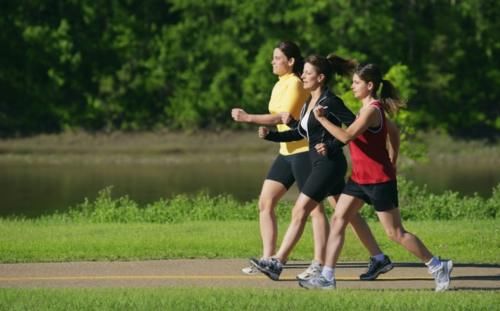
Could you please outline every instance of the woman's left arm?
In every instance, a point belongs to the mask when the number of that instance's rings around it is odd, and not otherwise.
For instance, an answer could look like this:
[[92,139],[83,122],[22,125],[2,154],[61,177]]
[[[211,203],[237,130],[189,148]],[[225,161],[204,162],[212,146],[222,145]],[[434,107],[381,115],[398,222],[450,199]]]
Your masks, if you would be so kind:
[[390,120],[387,117],[386,120],[389,142],[388,151],[389,157],[394,168],[396,168],[396,165],[398,157],[400,144],[400,135],[399,130],[395,123]]

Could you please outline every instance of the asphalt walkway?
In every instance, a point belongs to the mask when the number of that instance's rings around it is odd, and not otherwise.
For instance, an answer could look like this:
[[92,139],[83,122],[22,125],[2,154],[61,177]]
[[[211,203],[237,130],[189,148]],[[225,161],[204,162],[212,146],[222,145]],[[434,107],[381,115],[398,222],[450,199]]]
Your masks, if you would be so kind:
[[[287,265],[279,281],[273,281],[261,274],[252,276],[248,276],[241,273],[241,268],[247,265],[247,260],[243,259],[200,260],[183,260],[174,260],[133,261],[129,262],[75,262],[51,263],[0,264],[0,287],[32,288],[45,287],[49,288],[92,287],[188,287],[196,286],[203,287],[235,287],[276,288],[292,288],[299,287],[294,277],[308,266],[306,262],[292,262]],[[366,270],[366,263],[352,262],[339,264],[336,269],[337,283],[337,288],[372,289],[434,289],[434,282],[424,266],[418,263],[395,263],[395,268],[391,271],[382,275],[375,281],[359,281],[357,276]],[[500,264],[465,264],[455,263],[452,275],[451,290],[500,290]]]

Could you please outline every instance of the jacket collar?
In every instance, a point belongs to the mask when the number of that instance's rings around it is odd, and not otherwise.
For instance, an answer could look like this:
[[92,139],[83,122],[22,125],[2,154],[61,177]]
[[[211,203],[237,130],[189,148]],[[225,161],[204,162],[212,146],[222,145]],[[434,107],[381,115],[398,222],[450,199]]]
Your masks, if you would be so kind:
[[330,91],[328,87],[326,87],[321,94],[317,102],[316,101],[316,105],[317,105],[322,101],[326,99],[328,97],[334,96],[333,95]]

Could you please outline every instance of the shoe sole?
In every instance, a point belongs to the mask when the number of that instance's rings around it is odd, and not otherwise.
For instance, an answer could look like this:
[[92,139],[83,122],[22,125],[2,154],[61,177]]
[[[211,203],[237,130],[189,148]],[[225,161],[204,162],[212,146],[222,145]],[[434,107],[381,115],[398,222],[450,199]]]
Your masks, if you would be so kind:
[[242,274],[252,276],[250,275],[255,275],[259,273],[259,271],[253,270],[250,272],[245,272],[243,269],[241,270]]
[[268,271],[268,270],[261,268],[257,263],[252,260],[250,260],[251,265],[252,265],[262,273],[264,274],[272,280],[274,281],[278,281],[279,279],[279,275],[277,275]]
[[367,281],[375,280],[380,274],[382,274],[386,273],[390,271],[394,268],[393,264],[391,262],[391,264],[386,266],[382,269],[377,272],[374,276],[370,277],[361,277],[360,275],[360,280]]
[[448,262],[447,260],[447,266],[449,273],[448,272],[449,277],[449,281],[446,287],[442,288],[438,290],[439,289],[434,290],[437,292],[442,292],[448,290],[450,286],[451,282],[451,274],[453,270],[453,263],[450,259]]
[[302,284],[302,282],[299,282],[299,286],[305,289],[310,290],[333,290],[337,288],[335,286],[329,287],[323,287],[319,288],[313,287],[314,288],[308,287]]
[[304,278],[303,278],[298,275],[296,276],[296,280],[301,281],[306,281],[310,279],[315,277],[316,276],[311,276]]

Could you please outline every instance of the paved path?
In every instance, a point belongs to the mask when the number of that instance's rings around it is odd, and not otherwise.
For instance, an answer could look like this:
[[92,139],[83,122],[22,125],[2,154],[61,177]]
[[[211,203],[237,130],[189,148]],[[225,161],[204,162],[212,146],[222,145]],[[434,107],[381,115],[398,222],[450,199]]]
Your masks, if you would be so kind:
[[[60,287],[165,287],[182,286],[219,287],[294,288],[298,286],[294,276],[299,273],[308,265],[303,262],[295,262],[289,263],[283,273],[280,281],[272,281],[263,275],[248,276],[241,273],[240,269],[247,264],[247,260],[242,259],[230,260],[201,260],[166,260],[123,262],[78,262],[56,263],[0,264],[0,288],[13,287],[22,288],[45,287],[55,288]],[[414,263],[396,263],[393,270],[379,277],[378,281],[359,281],[357,276],[366,269],[366,263],[340,263],[336,271],[338,288],[377,289],[434,289],[434,282],[423,265]],[[451,289],[480,290],[500,291],[500,264],[488,265],[456,263],[452,274]]]

